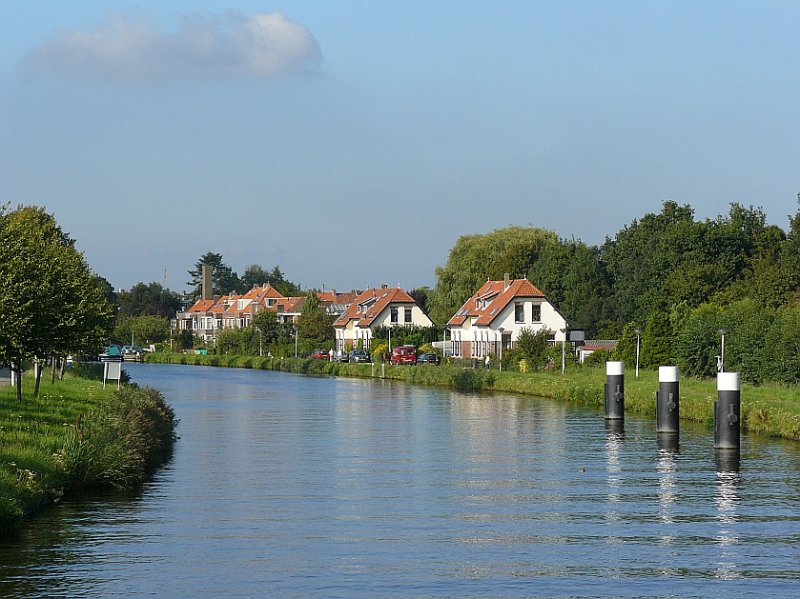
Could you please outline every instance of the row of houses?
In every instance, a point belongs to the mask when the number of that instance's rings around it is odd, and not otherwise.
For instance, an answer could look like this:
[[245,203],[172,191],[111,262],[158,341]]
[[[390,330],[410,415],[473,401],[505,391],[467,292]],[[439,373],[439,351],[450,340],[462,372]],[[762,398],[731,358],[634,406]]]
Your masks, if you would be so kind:
[[[503,281],[487,280],[448,321],[442,333],[446,353],[466,359],[497,355],[513,347],[523,329],[548,330],[551,343],[567,340],[568,323],[542,292],[526,279],[510,279],[507,275]],[[335,349],[343,351],[350,347],[370,348],[374,331],[380,327],[430,327],[435,325],[409,293],[398,287],[383,287],[342,294],[334,292],[316,292],[323,308],[334,316]],[[203,341],[212,343],[219,331],[228,328],[248,327],[259,310],[273,310],[281,322],[296,322],[306,297],[285,297],[274,288],[267,284],[239,295],[233,293],[219,297],[201,298],[187,310],[176,315],[180,330],[190,330]]]

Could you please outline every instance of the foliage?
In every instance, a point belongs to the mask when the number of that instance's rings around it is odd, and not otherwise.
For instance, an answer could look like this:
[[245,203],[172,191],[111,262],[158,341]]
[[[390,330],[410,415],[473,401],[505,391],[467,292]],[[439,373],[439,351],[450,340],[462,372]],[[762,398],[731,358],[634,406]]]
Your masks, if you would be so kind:
[[268,310],[261,310],[253,316],[253,326],[258,330],[264,344],[270,345],[275,343],[292,341],[293,336],[293,325],[290,323],[280,323],[275,312]]
[[528,277],[539,288],[567,319],[572,329],[584,330],[590,338],[595,336],[602,324],[612,318],[609,300],[610,286],[605,266],[598,248],[590,247],[582,242],[574,240],[558,240],[557,243],[544,245],[538,258],[529,268]]
[[132,342],[138,345],[147,345],[162,342],[169,338],[169,320],[159,316],[120,316],[117,320],[113,335],[115,340],[124,343]]
[[627,323],[623,329],[622,334],[619,339],[617,345],[611,353],[612,359],[616,361],[622,361],[629,367],[634,367],[636,359],[637,327],[635,323]]
[[118,391],[110,401],[105,402],[84,417],[77,420],[77,426],[69,429],[62,449],[56,456],[70,482],[69,487],[73,489],[102,486],[129,488],[141,483],[149,471],[168,457],[175,439],[174,432],[175,423],[174,413],[157,391],[126,386]]
[[377,343],[373,342],[371,348],[371,358],[373,363],[382,362],[388,360],[388,352],[389,348],[388,343]]
[[502,280],[507,272],[513,277],[521,277],[527,273],[545,247],[555,245],[558,237],[551,231],[530,227],[508,227],[485,234],[467,235],[460,237],[450,252],[446,266],[436,268],[437,284],[429,296],[428,307],[430,316],[434,322],[440,325],[448,321],[458,309],[487,279]]
[[176,293],[164,288],[158,283],[154,282],[147,284],[139,282],[126,292],[122,292],[118,297],[119,311],[120,315],[129,316],[159,316],[163,318],[174,318],[176,313],[181,307],[181,299]]
[[300,293],[300,289],[297,285],[285,278],[279,266],[275,266],[272,270],[268,272],[264,268],[257,264],[252,264],[247,266],[241,278],[240,293],[255,286],[261,287],[265,284],[269,284],[283,295],[287,297],[291,296],[295,296]]
[[515,348],[518,355],[517,361],[524,359],[526,361],[529,368],[535,369],[543,365],[549,346],[548,339],[551,332],[545,328],[535,331],[529,327],[525,327],[520,332],[517,340],[515,344]]
[[722,309],[718,306],[711,304],[703,304],[692,311],[686,322],[684,327],[677,336],[676,351],[676,362],[682,373],[689,376],[709,377],[714,375],[717,371],[717,357],[720,353],[720,336],[718,332],[723,326]]
[[[99,349],[107,338],[111,319],[111,307],[106,299],[102,281],[91,272],[83,256],[74,248],[74,243],[60,228],[53,217],[39,207],[19,207],[11,212],[6,205],[0,209],[0,290],[0,311],[3,315],[0,325],[0,362],[18,367],[28,358],[82,352],[93,352]],[[21,386],[17,386],[17,395],[21,400]]]
[[[442,331],[434,326],[432,327],[422,327],[411,325],[391,326],[391,335],[392,347],[403,345],[413,345],[418,347],[423,344],[429,344],[435,341],[441,340]],[[388,343],[390,327],[380,326],[373,329],[372,338],[376,340],[386,340]]]
[[663,365],[669,365],[673,364],[672,349],[672,331],[669,314],[664,309],[656,308],[649,313],[643,333],[640,340],[640,366],[646,368],[656,368]]
[[322,308],[320,301],[314,292],[309,292],[307,296],[300,315],[297,321],[298,335],[304,339],[312,343],[316,346],[323,347],[331,345],[335,338],[335,334],[333,326],[334,318]]
[[212,275],[212,289],[214,294],[223,295],[239,290],[241,284],[238,276],[228,265],[223,262],[222,254],[212,252],[208,251],[197,260],[194,269],[187,271],[191,278],[187,284],[193,287],[194,295],[201,296],[202,270],[202,266],[210,266],[213,268]]

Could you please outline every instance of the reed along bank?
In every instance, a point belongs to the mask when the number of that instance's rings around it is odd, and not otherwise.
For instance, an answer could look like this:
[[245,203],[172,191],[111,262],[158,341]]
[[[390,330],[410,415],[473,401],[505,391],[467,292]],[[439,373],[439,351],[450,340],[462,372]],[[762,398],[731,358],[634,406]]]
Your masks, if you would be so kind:
[[33,375],[23,375],[23,401],[18,402],[12,385],[0,386],[0,536],[18,534],[25,518],[60,500],[64,494],[91,489],[113,488],[132,489],[142,484],[150,473],[169,459],[175,439],[176,420],[172,409],[158,391],[124,383],[118,391],[115,381],[104,388],[97,365],[75,365],[63,380],[52,382],[42,380],[39,398],[33,396]]

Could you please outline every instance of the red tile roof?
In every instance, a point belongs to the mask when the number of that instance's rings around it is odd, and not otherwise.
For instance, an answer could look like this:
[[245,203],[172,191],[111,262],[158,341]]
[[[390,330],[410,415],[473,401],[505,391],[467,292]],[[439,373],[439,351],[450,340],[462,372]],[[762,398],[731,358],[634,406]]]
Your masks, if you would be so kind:
[[[509,281],[508,287],[505,286],[505,281],[488,281],[472,296],[468,300],[448,322],[448,326],[460,326],[469,318],[475,318],[475,325],[489,325],[506,307],[511,301],[521,298],[545,298],[544,294],[526,279],[514,279]],[[478,307],[479,303],[484,303],[483,307]]]
[[391,304],[416,304],[415,300],[405,291],[399,288],[376,288],[365,290],[354,299],[347,309],[334,323],[334,327],[345,327],[350,320],[358,320],[357,326],[364,328],[369,327],[380,314]]

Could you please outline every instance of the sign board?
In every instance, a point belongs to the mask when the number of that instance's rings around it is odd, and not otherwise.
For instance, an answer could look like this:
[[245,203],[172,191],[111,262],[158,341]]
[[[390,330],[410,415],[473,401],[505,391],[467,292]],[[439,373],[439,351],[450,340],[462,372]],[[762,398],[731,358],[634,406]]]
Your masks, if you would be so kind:
[[585,341],[585,332],[582,330],[571,330],[569,333],[569,340],[572,342],[581,342]]
[[105,362],[104,365],[104,388],[107,380],[116,380],[119,388],[120,384],[122,367],[122,362]]

